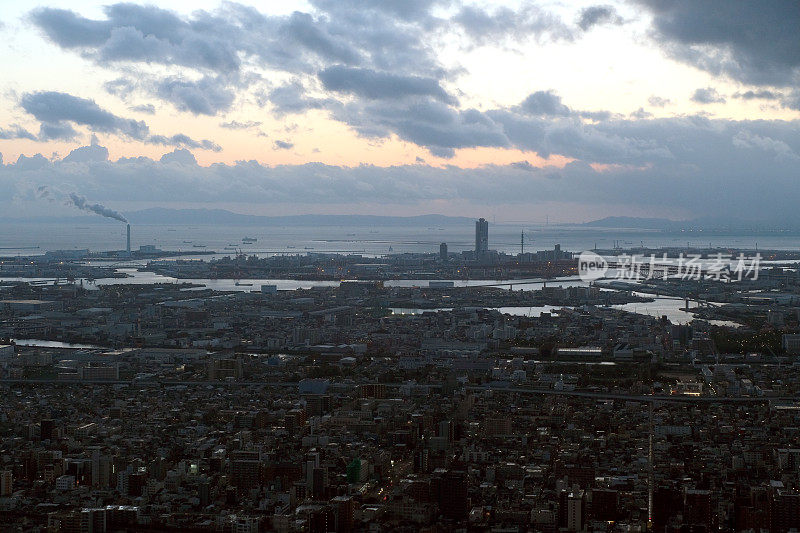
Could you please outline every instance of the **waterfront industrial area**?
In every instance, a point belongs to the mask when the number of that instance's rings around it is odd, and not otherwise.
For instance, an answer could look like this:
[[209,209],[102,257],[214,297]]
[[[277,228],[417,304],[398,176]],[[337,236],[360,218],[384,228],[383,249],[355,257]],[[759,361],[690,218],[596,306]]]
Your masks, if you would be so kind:
[[374,256],[318,252],[187,256],[153,247],[115,252],[50,251],[42,255],[4,258],[0,265],[0,382],[5,401],[0,409],[0,524],[21,531],[632,531],[789,530],[800,526],[800,376],[800,275],[790,259],[770,257],[752,277],[734,281],[712,275],[710,262],[702,263],[699,280],[676,275],[673,266],[641,280],[619,272],[623,256],[638,250],[617,250],[609,260],[618,275],[588,281],[582,277],[578,251],[553,249],[506,254],[489,249],[488,221],[476,221],[474,250],[452,253],[443,242],[435,251]]

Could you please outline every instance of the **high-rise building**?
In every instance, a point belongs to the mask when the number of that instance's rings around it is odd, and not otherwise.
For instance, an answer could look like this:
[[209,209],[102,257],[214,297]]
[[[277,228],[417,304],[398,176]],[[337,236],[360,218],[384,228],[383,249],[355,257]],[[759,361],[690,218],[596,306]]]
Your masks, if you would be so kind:
[[481,217],[476,223],[475,236],[475,251],[476,259],[480,260],[485,257],[488,252],[488,221]]
[[13,475],[11,470],[5,470],[0,472],[0,497],[4,497],[12,495],[13,490]]
[[52,438],[55,427],[55,421],[52,419],[42,419],[40,425],[41,428],[40,435],[41,440],[49,440]]
[[441,262],[447,262],[448,260],[448,248],[446,243],[441,243],[439,249],[439,258]]
[[684,490],[684,525],[697,527],[698,526],[703,527],[705,531],[711,531],[714,527],[714,512],[715,506],[712,500],[712,495],[709,490],[689,489]]
[[465,471],[447,470],[437,471],[431,481],[431,489],[437,500],[441,514],[449,519],[456,520],[462,520],[466,518],[469,511],[469,501],[467,487],[467,477]]

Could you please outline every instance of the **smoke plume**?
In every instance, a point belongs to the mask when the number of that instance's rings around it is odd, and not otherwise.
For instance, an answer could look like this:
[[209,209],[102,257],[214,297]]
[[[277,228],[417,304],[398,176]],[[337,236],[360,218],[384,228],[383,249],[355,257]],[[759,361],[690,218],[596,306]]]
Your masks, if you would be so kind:
[[102,216],[118,220],[127,224],[127,219],[121,214],[100,204],[92,204],[87,202],[86,198],[74,193],[70,193],[68,203],[82,210],[96,213]]

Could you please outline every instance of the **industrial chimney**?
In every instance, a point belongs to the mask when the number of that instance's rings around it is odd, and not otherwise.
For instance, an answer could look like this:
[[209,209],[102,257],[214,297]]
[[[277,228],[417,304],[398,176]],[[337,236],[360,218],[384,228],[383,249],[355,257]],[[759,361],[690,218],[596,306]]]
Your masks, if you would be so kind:
[[131,229],[130,224],[127,224],[127,240],[126,251],[129,256],[131,252]]

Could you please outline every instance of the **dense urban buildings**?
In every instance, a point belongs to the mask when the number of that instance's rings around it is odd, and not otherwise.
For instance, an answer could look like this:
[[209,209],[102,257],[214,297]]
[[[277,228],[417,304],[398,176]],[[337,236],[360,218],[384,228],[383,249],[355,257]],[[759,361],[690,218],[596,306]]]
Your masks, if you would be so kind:
[[[0,526],[11,531],[231,531],[338,532],[361,531],[790,531],[800,526],[800,379],[795,372],[800,343],[800,280],[795,269],[769,266],[756,278],[723,284],[706,271],[707,279],[576,280],[574,254],[560,249],[507,255],[488,252],[486,220],[476,223],[476,253],[450,254],[443,242],[438,253],[393,255],[377,258],[307,253],[271,258],[156,259],[133,270],[48,258],[3,261],[0,267],[18,273],[66,272],[48,283],[17,280],[0,283],[0,468]],[[271,283],[244,282],[267,270],[288,278],[305,271],[310,288],[279,289],[280,277]],[[514,277],[528,265],[561,264],[557,277],[531,283]],[[682,323],[634,311],[667,302],[689,318]],[[230,280],[230,289],[208,289],[196,279],[211,269]],[[148,271],[170,272],[185,282],[143,284],[136,276]],[[461,268],[489,275],[504,271],[509,278],[467,283],[455,275]],[[349,281],[326,281],[323,272],[346,269]],[[95,283],[77,275],[96,273]]]

